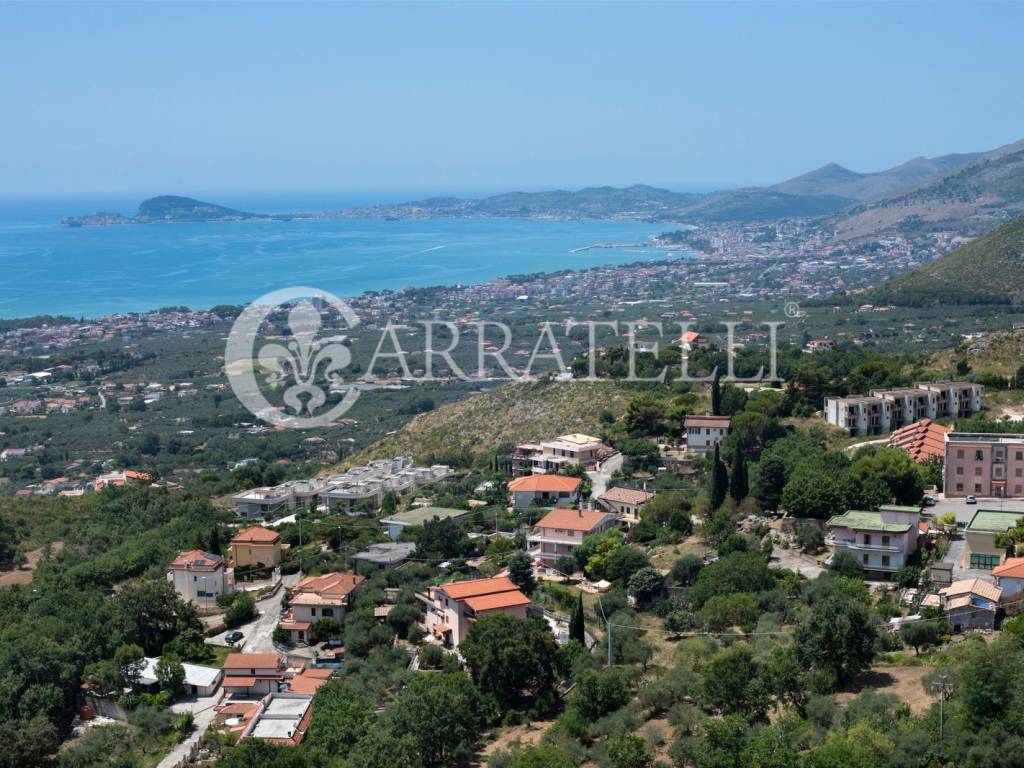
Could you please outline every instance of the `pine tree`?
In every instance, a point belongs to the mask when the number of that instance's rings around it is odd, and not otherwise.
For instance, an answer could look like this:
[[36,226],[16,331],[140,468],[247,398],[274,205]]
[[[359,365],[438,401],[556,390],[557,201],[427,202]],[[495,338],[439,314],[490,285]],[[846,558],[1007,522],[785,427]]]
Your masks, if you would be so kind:
[[532,593],[535,586],[532,561],[527,553],[520,551],[512,555],[509,561],[509,579],[519,587],[524,593],[528,595]]
[[578,595],[578,600],[572,612],[569,624],[569,640],[576,640],[585,646],[585,627],[582,596],[582,591]]
[[745,455],[739,442],[737,440],[732,463],[732,472],[730,478],[729,492],[731,497],[736,501],[740,501],[749,495],[749,486]]
[[726,497],[728,489],[728,474],[725,465],[721,460],[719,446],[715,445],[713,460],[711,469],[710,500],[712,510],[717,510],[723,503]]
[[716,367],[713,380],[711,386],[711,398],[712,414],[717,416],[721,415],[721,394],[720,373]]

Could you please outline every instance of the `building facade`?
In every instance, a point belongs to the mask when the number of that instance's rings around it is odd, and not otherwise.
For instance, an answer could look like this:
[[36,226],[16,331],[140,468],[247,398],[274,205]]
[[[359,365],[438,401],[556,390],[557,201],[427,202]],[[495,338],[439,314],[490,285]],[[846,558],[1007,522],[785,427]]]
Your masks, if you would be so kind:
[[181,554],[169,565],[168,579],[172,584],[175,591],[182,599],[203,606],[215,605],[217,596],[232,591],[233,586],[230,580],[224,557],[199,550],[192,550]]
[[532,506],[565,507],[577,505],[580,500],[581,479],[560,475],[532,475],[514,479],[508,485],[510,504],[516,509],[526,509]]
[[572,465],[579,465],[588,470],[596,469],[606,458],[616,452],[611,447],[604,444],[599,438],[579,433],[572,433],[538,443],[527,443],[518,445],[512,457],[512,473],[517,476],[536,474],[556,473]]
[[280,534],[275,531],[257,526],[241,530],[232,539],[229,544],[232,562],[236,569],[251,566],[259,568],[275,568],[281,563],[282,545]]
[[702,453],[707,453],[713,451],[715,447],[720,444],[729,430],[730,418],[726,416],[686,416],[684,423],[687,450]]
[[571,556],[573,548],[581,544],[585,536],[618,527],[619,519],[618,513],[601,510],[557,509],[549,513],[536,524],[527,538],[528,551],[531,556],[542,561],[547,566],[554,566],[558,559]]
[[962,568],[992,570],[1006,560],[1007,548],[996,545],[996,537],[1014,527],[1017,521],[1022,515],[1018,512],[1008,512],[993,510],[979,509],[968,523],[964,531],[965,542],[962,562],[960,564]]
[[831,518],[828,522],[829,534],[825,542],[832,547],[834,554],[845,551],[851,554],[866,571],[893,573],[907,565],[907,558],[918,548],[920,512],[918,507],[905,507],[892,505],[881,507],[878,512],[853,510]]
[[417,595],[426,604],[425,623],[427,632],[446,647],[457,648],[465,638],[472,623],[486,616],[502,613],[525,619],[532,603],[508,577],[500,577],[448,583],[430,588],[429,593]]
[[341,624],[361,584],[365,581],[365,577],[349,573],[336,572],[313,577],[308,577],[299,582],[292,591],[288,611],[282,618],[280,627],[291,633],[293,642],[308,642],[310,630],[314,624],[322,619],[329,619]]
[[828,423],[846,430],[853,436],[882,435],[908,426],[925,419],[965,417],[981,411],[983,387],[975,382],[923,382],[907,388],[875,389],[868,395],[825,398],[825,413]]
[[993,434],[952,432],[945,435],[944,492],[948,499],[970,495],[999,498],[1024,496],[1024,434]]

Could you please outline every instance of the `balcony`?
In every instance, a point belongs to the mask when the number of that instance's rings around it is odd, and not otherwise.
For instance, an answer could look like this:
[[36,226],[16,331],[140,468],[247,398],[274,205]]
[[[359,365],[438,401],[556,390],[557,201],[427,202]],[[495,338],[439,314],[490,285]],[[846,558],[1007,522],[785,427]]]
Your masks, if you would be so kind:
[[840,538],[831,535],[825,538],[828,546],[843,548],[857,551],[870,552],[900,553],[903,552],[903,548],[899,546],[876,544],[877,543],[865,544],[854,539]]

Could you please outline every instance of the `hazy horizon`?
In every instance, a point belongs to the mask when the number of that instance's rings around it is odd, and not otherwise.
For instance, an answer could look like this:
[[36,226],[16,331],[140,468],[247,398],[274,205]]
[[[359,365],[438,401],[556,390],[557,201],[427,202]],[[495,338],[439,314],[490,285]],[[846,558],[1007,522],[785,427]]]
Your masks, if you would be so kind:
[[1024,101],[1010,97],[1005,87],[1022,69],[1016,36],[1024,17],[1020,4],[817,3],[623,4],[287,4],[171,4],[51,4],[0,5],[0,63],[9,75],[0,84],[8,118],[0,129],[0,195],[4,197],[266,193],[510,191],[644,183],[685,192],[771,184],[834,162],[859,172],[882,170],[912,158],[991,149],[1024,137]]

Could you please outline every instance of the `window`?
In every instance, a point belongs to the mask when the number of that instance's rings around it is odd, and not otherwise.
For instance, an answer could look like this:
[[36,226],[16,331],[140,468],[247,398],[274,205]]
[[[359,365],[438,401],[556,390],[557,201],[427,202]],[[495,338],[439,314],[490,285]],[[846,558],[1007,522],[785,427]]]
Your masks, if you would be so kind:
[[979,449],[975,451],[974,458],[977,462],[983,460],[983,451]]
[[890,564],[890,557],[886,555],[882,555],[882,566],[887,568]]
[[964,450],[962,449],[957,449],[956,454],[956,458],[961,459],[965,458],[964,457]]
[[334,617],[334,608],[326,607],[321,610],[321,615],[325,617]]
[[1017,497],[1018,496],[1022,495],[1022,485],[1018,484],[1014,486],[1014,493]]
[[1022,477],[1022,469],[1021,467],[1017,467],[1016,469],[1015,467],[1015,477],[1019,477],[1018,478]]
[[1020,461],[1024,460],[1024,451],[1019,450],[1015,452],[1015,460]]
[[882,535],[882,545],[885,546],[889,546],[890,544],[890,537],[886,535]]
[[310,611],[311,616],[316,616],[316,608],[311,606]]
[[981,493],[981,484],[976,483],[974,486],[974,492],[977,493]]
[[1000,564],[1000,555],[980,554],[976,554],[972,553],[970,559],[970,567],[979,569],[990,570]]
[[956,490],[961,493],[964,489],[963,483],[957,483],[956,486]]
[[974,474],[976,477],[980,477],[982,473],[981,467],[975,467],[974,470]]
[[962,476],[964,473],[964,468],[960,466],[959,466],[957,467],[956,468],[956,475]]
[[864,534],[864,539],[863,543],[866,545],[871,545],[872,542],[872,538],[870,534]]
[[864,565],[868,565],[869,563],[869,557],[867,554],[863,554],[865,555],[862,555],[862,561]]

